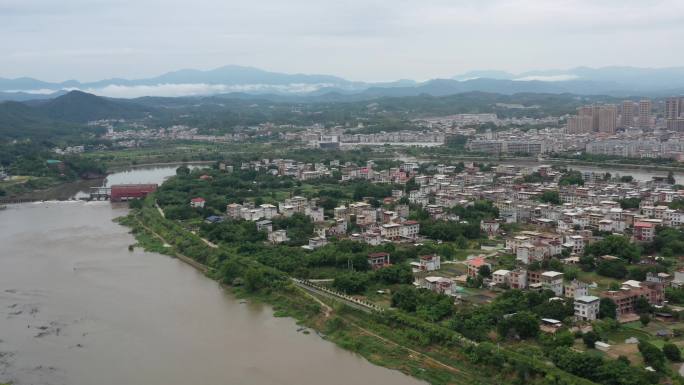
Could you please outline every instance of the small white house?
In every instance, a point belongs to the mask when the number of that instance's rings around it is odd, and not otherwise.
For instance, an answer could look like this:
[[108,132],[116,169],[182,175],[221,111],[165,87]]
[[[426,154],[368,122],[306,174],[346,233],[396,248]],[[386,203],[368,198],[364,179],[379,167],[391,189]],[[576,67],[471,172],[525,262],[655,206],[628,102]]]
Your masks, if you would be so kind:
[[428,255],[420,256],[418,262],[412,262],[411,265],[413,268],[414,272],[423,271],[430,271],[439,270],[441,266],[440,261],[440,256],[435,254],[433,255]]

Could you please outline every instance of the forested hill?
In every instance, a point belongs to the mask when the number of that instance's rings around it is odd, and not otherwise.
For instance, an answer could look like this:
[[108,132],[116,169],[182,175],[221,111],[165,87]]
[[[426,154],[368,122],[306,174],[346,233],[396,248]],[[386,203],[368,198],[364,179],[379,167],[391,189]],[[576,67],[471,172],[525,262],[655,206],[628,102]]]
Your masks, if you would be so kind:
[[22,102],[6,102],[0,103],[0,140],[8,140],[26,138],[50,138],[72,134],[83,131],[85,122],[102,119],[137,119],[142,118],[154,112],[154,108],[127,101],[104,98],[78,91],[72,91],[66,94],[50,100]]

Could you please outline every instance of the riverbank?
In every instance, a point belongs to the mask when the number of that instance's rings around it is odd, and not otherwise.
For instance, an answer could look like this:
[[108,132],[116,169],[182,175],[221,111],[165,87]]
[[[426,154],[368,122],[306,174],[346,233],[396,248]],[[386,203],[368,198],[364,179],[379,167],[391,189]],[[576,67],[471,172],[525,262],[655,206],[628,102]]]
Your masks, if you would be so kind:
[[[327,297],[319,297],[298,288],[286,277],[260,289],[250,289],[245,281],[227,288],[236,296],[273,305],[276,315],[293,317],[302,325],[316,330],[320,335],[343,348],[359,354],[374,364],[393,369],[434,384],[450,384],[513,383],[519,380],[521,375],[527,379],[536,378],[540,380],[549,376],[558,379],[558,384],[593,384],[590,381],[571,375],[532,357],[506,348],[500,348],[496,351],[490,350],[489,344],[483,350],[476,344],[443,325],[436,323],[429,323],[397,311],[368,314],[348,307]],[[195,235],[181,233],[181,227],[161,217],[148,198],[149,207],[132,213],[120,221],[129,226],[141,246],[154,251],[165,250],[167,254],[184,253],[175,244],[195,250],[205,258],[208,247]],[[240,265],[247,263],[253,267],[259,265],[257,261],[249,259],[238,259],[230,264],[221,264],[219,271],[212,271],[206,275],[221,282],[227,276],[235,277],[224,269],[240,270]],[[249,277],[243,276],[237,280],[231,278],[229,283],[235,283]],[[524,367],[523,372],[518,371],[519,367]]]
[[[439,358],[439,352],[432,352],[436,357],[417,351],[418,347],[410,347],[394,340],[397,336],[393,328],[380,329],[374,315],[355,310],[328,298],[315,296],[291,284],[286,285],[278,290],[270,290],[251,292],[240,286],[228,285],[224,283],[221,287],[239,298],[273,306],[274,316],[294,318],[300,326],[310,328],[323,338],[345,349],[358,354],[374,364],[394,370],[434,384],[467,384],[487,380],[475,368],[471,368],[464,364],[464,357],[453,352],[443,351],[444,356]],[[150,251],[162,252],[185,262],[206,274],[208,278],[219,280],[219,276],[213,274],[208,266],[200,264],[169,246],[169,242],[160,234],[143,223],[140,216],[129,216],[119,220],[120,224],[130,227],[138,242],[138,246]]]

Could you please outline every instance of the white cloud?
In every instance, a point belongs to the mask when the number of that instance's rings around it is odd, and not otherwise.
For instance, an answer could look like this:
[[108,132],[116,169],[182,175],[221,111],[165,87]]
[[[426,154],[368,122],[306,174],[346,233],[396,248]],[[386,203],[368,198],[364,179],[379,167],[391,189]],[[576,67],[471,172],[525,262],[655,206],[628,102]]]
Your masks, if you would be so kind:
[[252,93],[303,93],[312,92],[322,88],[332,86],[331,84],[322,83],[314,84],[305,84],[295,83],[284,85],[252,84],[238,85],[209,84],[198,83],[188,83],[184,84],[168,84],[146,85],[127,86],[121,85],[110,85],[100,88],[92,88],[82,89],[82,91],[101,96],[120,98],[133,98],[145,96],[180,97],[181,96],[199,96],[216,94],[237,92]]
[[574,80],[580,78],[576,75],[572,74],[561,74],[557,75],[541,75],[527,76],[515,79],[515,81],[541,81],[550,82],[565,81]]
[[23,93],[39,95],[48,95],[53,93],[57,91],[53,89],[29,89],[27,90],[10,90],[4,91],[2,92],[15,93]]

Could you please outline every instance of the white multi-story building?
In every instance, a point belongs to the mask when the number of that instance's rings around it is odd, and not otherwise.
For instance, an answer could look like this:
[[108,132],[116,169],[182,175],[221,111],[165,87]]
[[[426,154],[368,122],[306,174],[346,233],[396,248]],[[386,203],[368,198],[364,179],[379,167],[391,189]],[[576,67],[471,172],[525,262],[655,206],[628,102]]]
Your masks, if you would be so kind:
[[508,284],[511,273],[509,270],[501,269],[492,273],[492,282],[497,285],[501,285]]
[[411,239],[415,239],[418,237],[420,229],[420,224],[416,221],[406,221],[401,223],[401,227],[400,232],[401,236],[407,238]]
[[542,288],[553,291],[555,295],[559,297],[563,295],[563,273],[558,272],[554,271],[546,271],[541,274],[541,278]]
[[598,297],[585,295],[585,296],[576,297],[574,301],[575,318],[579,320],[590,321],[595,321],[598,317],[600,300]]

